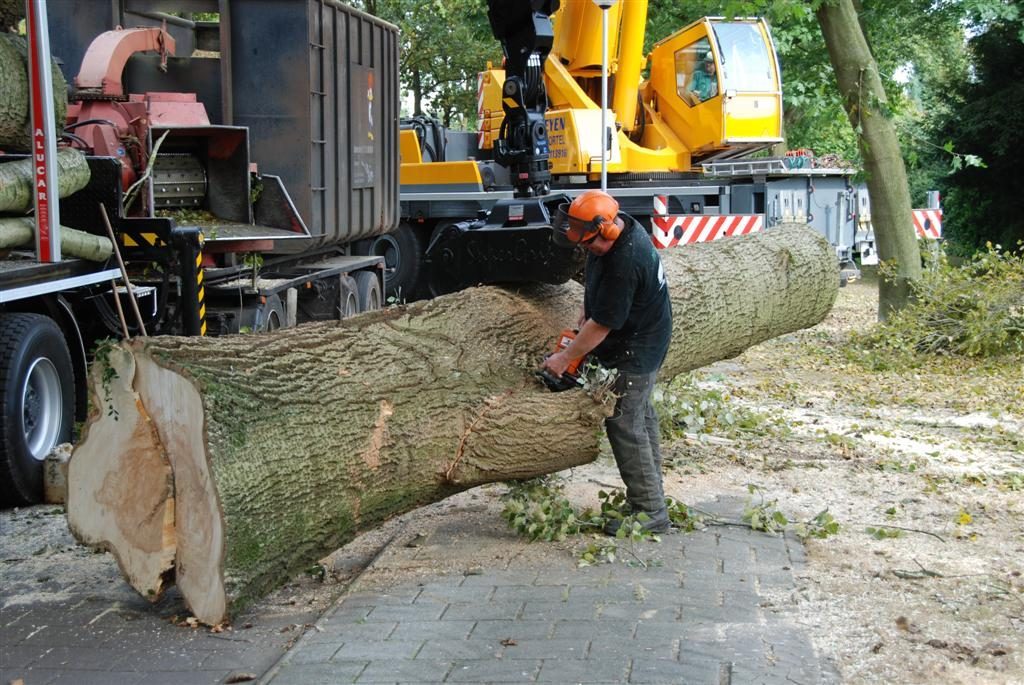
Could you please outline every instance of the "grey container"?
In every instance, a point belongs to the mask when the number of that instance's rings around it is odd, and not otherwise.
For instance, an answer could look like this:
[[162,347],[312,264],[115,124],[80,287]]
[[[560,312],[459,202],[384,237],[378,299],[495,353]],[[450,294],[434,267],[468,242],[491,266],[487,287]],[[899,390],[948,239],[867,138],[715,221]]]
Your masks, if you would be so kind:
[[313,237],[303,248],[339,245],[392,230],[399,221],[399,135],[398,28],[334,0],[245,0],[230,3],[231,104],[232,124],[249,127],[251,156],[266,172],[280,176]]
[[[213,45],[204,45],[198,32],[179,19],[167,26],[178,42],[177,58],[169,60],[166,71],[159,69],[160,57],[150,54],[134,54],[125,70],[129,92],[162,91],[197,92],[213,123],[249,127],[250,159],[265,173],[280,177],[312,239],[291,241],[286,249],[296,251],[339,245],[392,230],[399,222],[399,45],[397,27],[335,0],[119,0],[50,0],[50,39],[70,84],[88,46],[97,35],[115,26],[162,25],[162,16],[153,13],[178,11],[219,12],[220,25],[214,28]],[[194,48],[218,50],[220,59],[188,59]]]

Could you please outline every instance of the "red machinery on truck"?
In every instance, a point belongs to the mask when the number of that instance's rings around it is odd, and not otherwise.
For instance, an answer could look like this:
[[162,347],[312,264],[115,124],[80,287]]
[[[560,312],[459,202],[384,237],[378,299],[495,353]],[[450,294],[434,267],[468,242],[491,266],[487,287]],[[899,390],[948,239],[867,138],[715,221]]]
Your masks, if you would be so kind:
[[[41,496],[42,461],[55,445],[71,439],[74,421],[86,411],[85,376],[89,354],[98,340],[122,334],[117,307],[134,297],[141,319],[126,318],[131,333],[195,335],[261,331],[305,321],[336,319],[382,305],[383,258],[357,254],[359,242],[394,229],[398,218],[398,44],[396,27],[333,0],[243,2],[239,0],[124,0],[107,4],[76,0],[27,1],[30,53],[43,65],[51,52],[60,63],[71,87],[67,120],[35,125],[39,149],[6,149],[0,164],[38,155],[44,186],[56,188],[51,169],[56,141],[84,152],[92,175],[84,190],[36,209],[38,245],[34,252],[7,251],[0,262],[0,379],[4,417],[0,429],[0,497],[5,505],[37,502]],[[60,257],[60,225],[105,236],[104,210],[127,268],[131,296],[114,261],[100,264]],[[46,68],[30,70],[37,122],[45,122]],[[205,22],[181,17],[181,11],[213,13],[219,21]]]

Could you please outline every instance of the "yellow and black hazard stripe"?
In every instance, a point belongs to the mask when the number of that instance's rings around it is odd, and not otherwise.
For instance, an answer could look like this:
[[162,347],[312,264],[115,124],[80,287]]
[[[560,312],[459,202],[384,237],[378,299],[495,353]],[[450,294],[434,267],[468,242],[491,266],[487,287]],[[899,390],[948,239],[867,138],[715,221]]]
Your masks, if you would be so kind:
[[202,251],[197,252],[195,265],[196,269],[196,282],[197,286],[196,293],[196,310],[198,315],[199,335],[205,336],[207,332],[206,310],[205,301],[204,273],[204,269],[202,265]]

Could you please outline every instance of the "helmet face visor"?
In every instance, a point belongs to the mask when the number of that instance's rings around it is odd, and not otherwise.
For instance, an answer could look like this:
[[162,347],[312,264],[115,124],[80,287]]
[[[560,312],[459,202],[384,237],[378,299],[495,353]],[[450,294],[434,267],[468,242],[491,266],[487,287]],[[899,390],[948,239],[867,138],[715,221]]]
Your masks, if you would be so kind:
[[569,203],[562,203],[558,209],[557,218],[553,226],[552,238],[555,245],[565,248],[571,248],[585,245],[594,239],[597,235],[592,223],[581,220],[568,214]]

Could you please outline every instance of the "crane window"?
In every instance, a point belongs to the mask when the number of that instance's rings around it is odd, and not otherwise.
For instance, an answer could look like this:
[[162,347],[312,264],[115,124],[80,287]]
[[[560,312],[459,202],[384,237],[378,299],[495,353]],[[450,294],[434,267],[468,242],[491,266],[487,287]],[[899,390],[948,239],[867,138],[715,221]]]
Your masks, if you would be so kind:
[[677,87],[677,93],[681,99],[693,106],[717,96],[719,92],[717,69],[708,38],[702,38],[674,52]]
[[772,63],[769,57],[769,47],[766,38],[756,23],[733,23],[715,22],[713,26],[719,50],[721,73],[723,85],[726,90],[740,92],[774,92],[778,90]]

